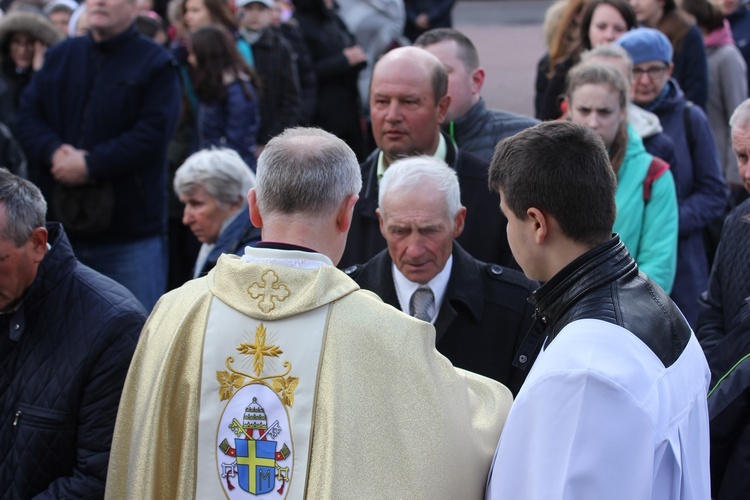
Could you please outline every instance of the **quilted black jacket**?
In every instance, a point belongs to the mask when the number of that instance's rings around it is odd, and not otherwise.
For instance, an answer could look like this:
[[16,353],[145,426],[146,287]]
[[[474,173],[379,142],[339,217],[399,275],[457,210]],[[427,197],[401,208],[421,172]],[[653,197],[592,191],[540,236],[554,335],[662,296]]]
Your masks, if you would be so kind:
[[743,302],[725,337],[706,355],[711,371],[711,390],[708,396],[708,405],[710,421],[712,498],[719,500],[746,499],[750,488],[750,400],[750,296]]
[[750,200],[746,200],[732,211],[725,221],[710,278],[707,292],[699,300],[698,318],[696,335],[708,357],[711,350],[724,339],[743,302],[750,294],[750,260],[747,255],[747,246],[750,241]]
[[17,310],[0,316],[0,490],[3,499],[24,499],[38,495],[43,498],[103,498],[111,440],[122,387],[137,340],[146,317],[144,308],[123,286],[77,262],[60,223],[47,224],[51,247],[38,269],[37,275]]
[[497,143],[502,140],[537,124],[538,120],[525,116],[505,111],[488,109],[482,97],[479,101],[471,107],[465,115],[453,121],[453,137],[459,148],[480,158],[488,164],[490,163]]

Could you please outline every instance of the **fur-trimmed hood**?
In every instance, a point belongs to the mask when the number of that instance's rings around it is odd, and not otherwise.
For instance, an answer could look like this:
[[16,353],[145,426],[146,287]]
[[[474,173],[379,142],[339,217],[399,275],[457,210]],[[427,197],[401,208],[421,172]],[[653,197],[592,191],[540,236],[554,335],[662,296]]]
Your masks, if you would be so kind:
[[31,36],[49,46],[51,46],[63,39],[63,36],[51,21],[41,15],[26,11],[16,11],[8,14],[0,20],[0,61],[8,56],[7,47],[8,40],[13,33],[20,32],[29,33]]

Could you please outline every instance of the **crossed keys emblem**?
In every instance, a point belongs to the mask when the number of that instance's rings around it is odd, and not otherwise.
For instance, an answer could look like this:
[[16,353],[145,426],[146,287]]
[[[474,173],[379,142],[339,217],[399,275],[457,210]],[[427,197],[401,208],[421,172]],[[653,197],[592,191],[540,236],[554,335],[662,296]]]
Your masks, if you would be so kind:
[[269,269],[261,277],[263,283],[254,282],[249,286],[247,290],[252,299],[261,299],[258,304],[259,308],[266,314],[276,307],[276,301],[282,302],[289,296],[291,292],[286,284],[279,282],[279,277],[274,271]]

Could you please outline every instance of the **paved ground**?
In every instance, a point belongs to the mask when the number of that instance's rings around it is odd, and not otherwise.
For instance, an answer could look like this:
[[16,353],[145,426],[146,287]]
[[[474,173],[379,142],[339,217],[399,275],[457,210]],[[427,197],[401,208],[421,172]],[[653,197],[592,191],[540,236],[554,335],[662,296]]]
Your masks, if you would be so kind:
[[479,52],[480,61],[487,74],[482,94],[490,107],[503,109],[533,116],[534,82],[537,62],[545,51],[542,29],[544,13],[553,0],[493,0],[475,1],[459,0],[454,10],[454,26],[472,39]]

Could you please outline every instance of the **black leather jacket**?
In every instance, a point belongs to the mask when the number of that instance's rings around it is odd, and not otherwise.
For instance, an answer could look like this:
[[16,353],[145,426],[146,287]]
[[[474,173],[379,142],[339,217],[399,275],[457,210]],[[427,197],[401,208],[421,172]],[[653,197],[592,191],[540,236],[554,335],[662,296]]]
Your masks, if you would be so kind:
[[[569,264],[549,281],[534,292],[529,299],[536,308],[535,317],[545,325],[546,344],[551,343],[563,328],[574,321],[582,319],[596,319],[618,325],[630,331],[650,348],[667,368],[671,366],[684,350],[690,338],[691,329],[677,307],[664,291],[638,270],[637,265],[617,235],[607,242],[590,250]],[[525,367],[536,343],[534,338],[529,338],[516,358],[515,365]]]

